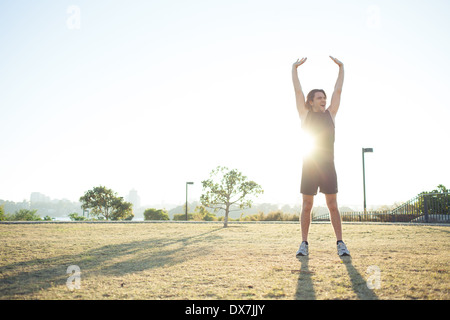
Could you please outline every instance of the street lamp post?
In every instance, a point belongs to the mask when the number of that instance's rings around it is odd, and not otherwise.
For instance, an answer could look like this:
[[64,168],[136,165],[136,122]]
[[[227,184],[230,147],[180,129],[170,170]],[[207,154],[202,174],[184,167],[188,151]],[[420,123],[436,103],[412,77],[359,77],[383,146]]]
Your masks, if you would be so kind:
[[366,211],[366,197],[365,180],[365,159],[364,154],[367,152],[373,152],[373,148],[362,148],[362,155],[363,173],[363,182],[364,200],[364,214]]
[[191,182],[186,182],[186,201],[185,214],[185,218],[187,222],[188,220],[188,185],[191,185],[195,183]]

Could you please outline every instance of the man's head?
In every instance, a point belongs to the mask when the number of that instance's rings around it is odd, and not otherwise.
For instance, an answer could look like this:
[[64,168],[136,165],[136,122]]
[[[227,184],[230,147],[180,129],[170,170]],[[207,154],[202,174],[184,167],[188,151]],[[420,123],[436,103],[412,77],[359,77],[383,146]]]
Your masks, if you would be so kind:
[[315,89],[313,90],[312,90],[308,93],[306,102],[306,106],[310,111],[317,112],[325,112],[326,106],[326,99],[327,99],[325,91],[321,89]]

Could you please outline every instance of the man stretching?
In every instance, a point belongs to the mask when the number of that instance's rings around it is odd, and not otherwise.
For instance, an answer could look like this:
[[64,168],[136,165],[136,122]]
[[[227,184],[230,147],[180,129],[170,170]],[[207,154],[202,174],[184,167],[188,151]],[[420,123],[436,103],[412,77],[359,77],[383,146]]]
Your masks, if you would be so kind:
[[292,70],[292,78],[294,86],[297,108],[300,116],[302,128],[313,140],[313,148],[309,154],[304,156],[303,161],[301,185],[301,191],[303,198],[303,203],[301,217],[302,242],[296,256],[304,256],[308,255],[308,234],[311,221],[311,213],[314,197],[317,193],[318,188],[320,188],[320,192],[325,194],[326,201],[330,214],[331,221],[337,240],[337,251],[339,256],[345,256],[350,254],[346,246],[342,240],[342,230],[340,214],[338,209],[337,200],[337,177],[334,162],[335,118],[337,112],[339,108],[344,76],[344,66],[342,62],[337,59],[329,56],[339,67],[339,73],[329,107],[326,109],[326,95],[323,89],[315,89],[308,93],[306,101],[302,90],[298,76],[297,68],[305,62],[307,58],[298,59],[293,65]]

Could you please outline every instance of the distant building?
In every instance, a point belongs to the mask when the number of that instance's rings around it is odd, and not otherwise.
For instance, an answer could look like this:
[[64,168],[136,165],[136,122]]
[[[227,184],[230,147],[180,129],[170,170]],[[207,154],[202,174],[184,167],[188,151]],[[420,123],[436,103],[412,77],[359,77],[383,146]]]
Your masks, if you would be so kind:
[[30,203],[49,203],[51,198],[41,193],[37,192],[32,192],[30,198]]
[[129,193],[128,198],[127,196],[127,201],[133,204],[133,209],[135,210],[139,208],[140,206],[140,197],[135,189],[132,189]]

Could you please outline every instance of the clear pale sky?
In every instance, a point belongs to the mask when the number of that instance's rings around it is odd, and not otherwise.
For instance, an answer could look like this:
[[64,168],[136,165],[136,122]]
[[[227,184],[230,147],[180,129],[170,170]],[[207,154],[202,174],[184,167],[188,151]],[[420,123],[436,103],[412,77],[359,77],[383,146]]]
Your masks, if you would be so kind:
[[[345,64],[345,78],[340,109],[336,118],[335,158],[339,188],[338,201],[340,205],[363,205],[361,147],[374,147],[374,153],[366,154],[367,206],[405,201],[426,190],[432,190],[439,184],[450,186],[449,153],[449,116],[448,90],[450,86],[449,1],[229,1],[1,1],[0,6],[0,160],[0,199],[16,201],[29,200],[30,192],[41,192],[54,199],[66,198],[75,201],[93,186],[104,185],[125,197],[132,188],[137,189],[143,204],[182,203],[185,197],[185,181],[195,182],[189,189],[189,201],[198,200],[202,191],[201,183],[217,165],[236,168],[261,185],[266,192],[255,202],[296,203],[300,202],[301,155],[300,122],[296,108],[291,76],[291,65],[297,58],[308,57],[307,62],[298,70],[305,94],[315,88],[324,88],[330,99],[339,68],[327,56],[335,56]],[[316,196],[316,204],[324,204],[324,196]]]

